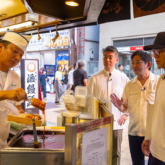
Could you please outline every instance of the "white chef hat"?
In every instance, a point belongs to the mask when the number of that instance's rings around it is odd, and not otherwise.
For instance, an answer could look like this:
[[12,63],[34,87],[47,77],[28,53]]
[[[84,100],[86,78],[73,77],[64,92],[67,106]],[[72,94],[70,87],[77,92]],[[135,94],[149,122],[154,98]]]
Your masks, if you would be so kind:
[[24,51],[25,51],[27,46],[29,42],[32,37],[33,36],[23,35],[19,34],[15,32],[6,32],[6,33],[2,39],[3,40],[4,40],[8,41],[17,46]]

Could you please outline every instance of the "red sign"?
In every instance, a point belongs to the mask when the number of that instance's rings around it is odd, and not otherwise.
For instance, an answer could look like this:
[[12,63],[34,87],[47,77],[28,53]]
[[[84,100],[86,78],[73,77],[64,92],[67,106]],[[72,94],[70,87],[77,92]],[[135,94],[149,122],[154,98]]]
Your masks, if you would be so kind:
[[132,51],[143,50],[143,47],[145,46],[137,46],[135,47],[130,47],[130,51]]
[[111,116],[109,116],[107,117],[101,118],[99,119],[84,123],[77,125],[77,133],[84,132],[84,131],[88,131],[97,127],[102,126],[108,124],[112,123],[111,122]]

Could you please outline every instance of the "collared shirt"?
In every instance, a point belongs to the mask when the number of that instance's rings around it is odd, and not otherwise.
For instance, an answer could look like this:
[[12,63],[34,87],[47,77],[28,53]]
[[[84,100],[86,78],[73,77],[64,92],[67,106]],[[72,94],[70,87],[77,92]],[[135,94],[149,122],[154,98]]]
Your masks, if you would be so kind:
[[[6,76],[5,84],[3,84],[3,80],[2,78],[3,74],[1,70],[0,74],[0,91],[7,90],[13,90],[19,88],[21,88],[20,76],[19,78],[18,74],[11,70],[10,69],[7,73],[7,78]],[[21,105],[22,101],[19,102],[8,100],[7,101],[15,106],[17,105]]]
[[129,79],[126,75],[115,69],[111,72],[111,76],[109,76],[109,72],[108,72],[105,70],[103,70],[93,75],[90,79],[87,86],[88,95],[92,95],[102,102],[105,103],[106,103],[107,106],[109,111],[114,115],[114,122],[113,129],[116,130],[122,129],[126,126],[124,125],[120,126],[119,124],[118,126],[117,120],[124,114],[118,110],[111,102],[110,99],[110,95],[113,93],[115,93],[120,99],[121,97],[125,86],[129,80]]
[[147,100],[150,104],[154,104],[155,97],[155,93],[156,87],[159,77],[158,75],[154,75],[154,74],[150,72],[150,76],[149,77],[143,86],[141,84],[137,78],[138,77],[133,78],[125,87],[123,94],[124,104],[128,109],[129,114],[130,118],[129,121],[129,125],[128,134],[134,136],[145,136],[146,121],[147,113]]
[[160,75],[159,83],[158,81],[156,92],[155,105],[154,109],[153,118],[151,123],[152,123],[151,143],[151,147],[150,147],[152,155],[156,158],[164,162],[165,162],[165,79],[163,78],[165,75],[164,73],[161,77]]

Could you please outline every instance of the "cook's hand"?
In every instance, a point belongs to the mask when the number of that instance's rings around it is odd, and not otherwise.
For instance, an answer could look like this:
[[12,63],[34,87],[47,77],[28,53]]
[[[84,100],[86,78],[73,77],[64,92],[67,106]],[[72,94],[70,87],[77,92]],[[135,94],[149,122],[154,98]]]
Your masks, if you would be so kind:
[[60,84],[60,87],[62,87],[62,84]]
[[7,91],[7,99],[15,101],[28,100],[27,94],[26,93],[22,88],[18,88],[18,89]]
[[123,114],[117,121],[118,125],[120,125],[120,126],[125,124],[125,123],[128,118],[129,117],[125,114]]
[[121,106],[122,106],[124,101],[122,97],[121,100],[116,96],[117,95],[113,93],[113,94],[110,95],[111,101],[114,105],[116,107],[121,110]]
[[149,157],[150,151],[150,140],[144,140],[141,147],[142,147],[142,151],[144,155]]

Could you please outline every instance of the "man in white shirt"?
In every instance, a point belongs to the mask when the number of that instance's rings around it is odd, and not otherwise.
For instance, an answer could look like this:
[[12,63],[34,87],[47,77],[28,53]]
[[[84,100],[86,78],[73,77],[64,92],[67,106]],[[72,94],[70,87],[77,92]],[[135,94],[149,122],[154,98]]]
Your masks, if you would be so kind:
[[113,142],[113,165],[120,165],[121,148],[122,136],[123,129],[125,126],[125,121],[126,121],[128,117],[127,115],[122,113],[123,112],[119,112],[117,108],[113,106],[110,100],[110,96],[113,92],[114,93],[119,97],[121,97],[123,90],[125,86],[129,80],[127,76],[119,71],[115,69],[115,65],[119,60],[118,56],[118,52],[116,48],[112,46],[109,46],[104,49],[103,54],[103,59],[104,69],[97,73],[92,76],[89,81],[87,87],[88,95],[92,95],[98,99],[102,102],[106,104],[110,112],[114,115]]
[[132,68],[134,72],[134,74],[138,76],[134,78],[125,86],[122,98],[121,100],[114,94],[111,95],[111,100],[114,105],[122,112],[129,112],[129,116],[130,116],[128,133],[129,137],[129,144],[131,156],[132,159],[133,165],[145,165],[144,155],[141,149],[142,142],[143,142],[145,134],[146,123],[147,109],[147,101],[151,103],[153,103],[155,98],[155,91],[156,87],[159,77],[158,75],[155,75],[149,71],[152,65],[152,58],[150,54],[146,52],[142,51],[135,51],[132,55],[131,57],[132,61]]
[[[27,95],[25,91],[21,88],[20,78],[16,72],[10,70],[10,68],[12,68],[18,64],[22,59],[22,57],[26,48],[31,37],[26,35],[23,36],[17,33],[13,32],[7,32],[4,36],[0,42],[0,112],[2,116],[2,113],[5,117],[6,118],[1,118],[0,123],[1,135],[5,134],[5,137],[2,138],[0,135],[0,149],[6,145],[9,132],[10,128],[10,122],[7,121],[7,115],[9,114],[9,110],[11,109],[17,108],[20,113],[24,112],[21,107],[22,100],[28,100]],[[5,122],[5,128],[7,129],[3,130],[3,126]],[[14,108],[10,107],[15,106]]]
[[[165,165],[165,74],[164,74],[160,76],[156,89],[155,102],[153,108],[148,109],[147,118],[147,123],[145,139],[142,145],[142,149],[144,154],[147,156],[149,156],[149,160],[148,165]],[[159,33],[158,33],[153,45],[149,45],[144,47],[144,50],[151,50],[154,56],[156,62],[159,69],[161,68],[165,69],[165,32],[161,32]]]

